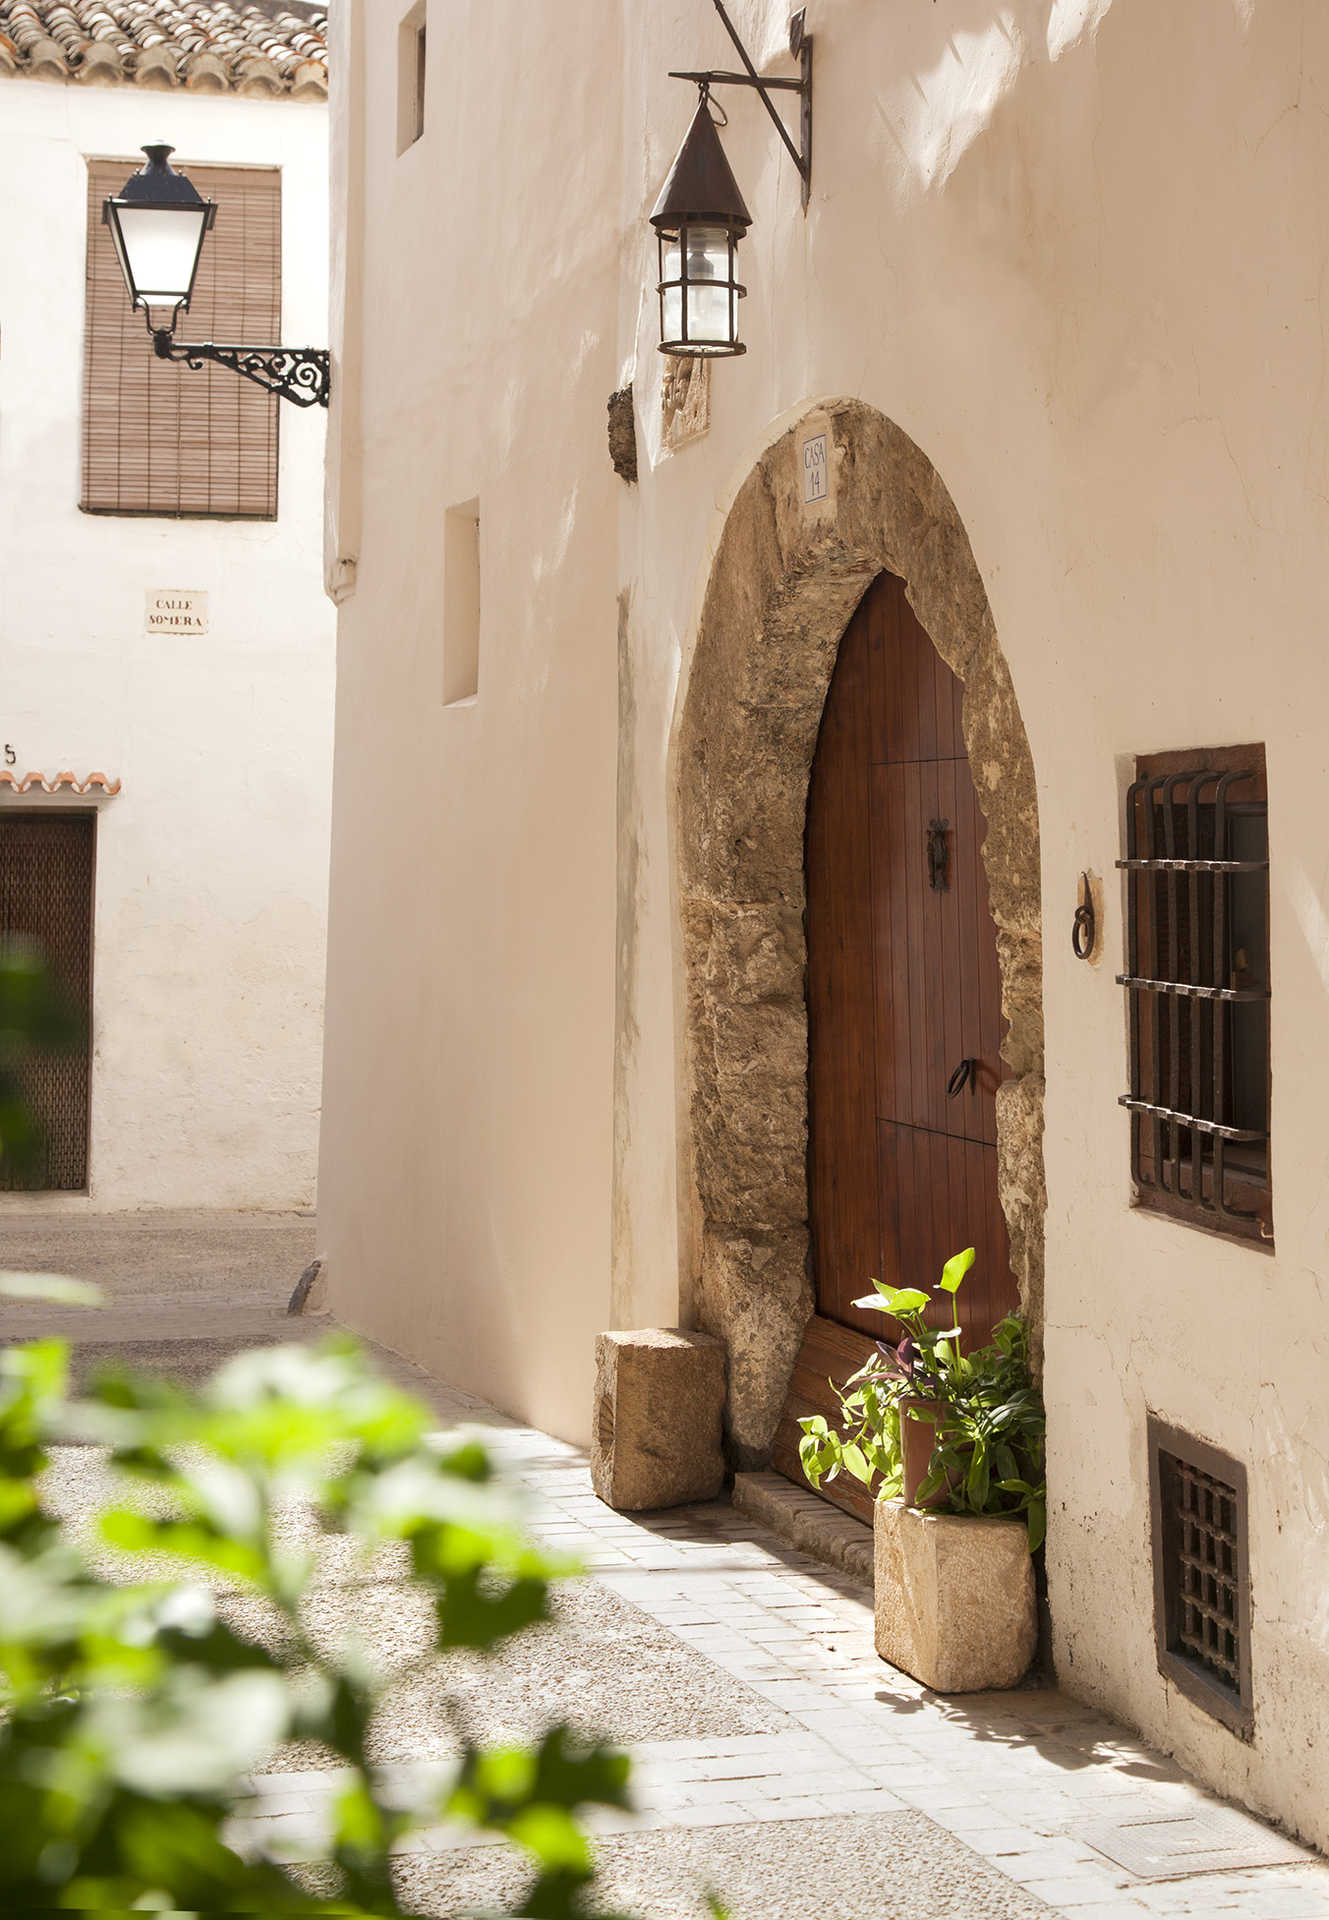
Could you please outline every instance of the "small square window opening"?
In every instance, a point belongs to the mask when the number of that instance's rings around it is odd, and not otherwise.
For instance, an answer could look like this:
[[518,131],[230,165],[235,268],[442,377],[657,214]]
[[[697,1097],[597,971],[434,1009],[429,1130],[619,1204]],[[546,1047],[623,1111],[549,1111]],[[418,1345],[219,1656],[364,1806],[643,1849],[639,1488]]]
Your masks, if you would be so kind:
[[1140,760],[1127,799],[1126,858],[1116,864],[1126,872],[1126,972],[1117,977],[1127,994],[1131,1086],[1121,1102],[1131,1114],[1131,1166],[1136,1204],[1221,1233],[1273,1242],[1269,1126],[1269,955],[1267,793],[1263,746],[1154,755]]
[[424,0],[419,0],[398,26],[397,153],[401,155],[421,138],[424,128],[426,77],[426,17]]
[[474,499],[448,509],[444,517],[443,668],[442,700],[445,705],[471,704],[478,696],[481,595],[479,499]]

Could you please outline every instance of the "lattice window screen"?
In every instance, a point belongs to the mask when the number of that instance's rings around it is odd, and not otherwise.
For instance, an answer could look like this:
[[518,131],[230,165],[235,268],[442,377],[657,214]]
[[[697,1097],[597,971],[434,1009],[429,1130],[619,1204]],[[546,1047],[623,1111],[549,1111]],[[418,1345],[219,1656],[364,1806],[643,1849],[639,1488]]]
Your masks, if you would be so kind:
[[[81,810],[31,814],[20,805],[0,808],[0,937],[16,935],[36,943],[74,1008],[87,1018],[91,1003],[95,814]],[[19,1170],[10,1159],[0,1161],[0,1190],[81,1190],[87,1187],[90,1062],[86,1025],[80,1046],[55,1055],[37,1055],[20,1068],[22,1092],[41,1132],[41,1147],[35,1163]]]
[[[279,402],[227,368],[211,367],[196,371],[156,359],[141,311],[131,309],[109,231],[101,222],[102,201],[120,188],[141,161],[90,159],[88,193],[82,506],[88,512],[258,518],[277,517]],[[218,202],[215,223],[205,243],[191,310],[180,317],[178,332],[185,339],[265,345],[281,340],[281,214],[279,169],[185,165],[199,193]]]

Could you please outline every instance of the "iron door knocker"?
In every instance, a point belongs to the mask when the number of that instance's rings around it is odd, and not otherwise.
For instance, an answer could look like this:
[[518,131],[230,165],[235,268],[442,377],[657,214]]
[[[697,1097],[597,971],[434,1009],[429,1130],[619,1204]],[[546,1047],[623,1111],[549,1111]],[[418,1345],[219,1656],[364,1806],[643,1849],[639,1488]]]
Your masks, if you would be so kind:
[[1091,957],[1096,939],[1096,918],[1088,872],[1082,874],[1083,899],[1075,911],[1072,934],[1072,947],[1076,958],[1083,961]]
[[962,1092],[966,1084],[970,1085],[972,1091],[976,1092],[978,1088],[978,1074],[979,1060],[972,1058],[964,1058],[953,1071],[947,1083],[946,1090],[948,1098],[955,1098]]

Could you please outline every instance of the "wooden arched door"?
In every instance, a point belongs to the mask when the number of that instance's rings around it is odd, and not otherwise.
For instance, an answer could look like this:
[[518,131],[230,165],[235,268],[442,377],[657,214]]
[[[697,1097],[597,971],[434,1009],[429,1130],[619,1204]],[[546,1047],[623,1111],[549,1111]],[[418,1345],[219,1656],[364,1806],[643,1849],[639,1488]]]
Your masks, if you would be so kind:
[[[877,1276],[894,1284],[932,1286],[949,1254],[973,1244],[978,1257],[958,1299],[966,1345],[984,1342],[994,1322],[1018,1304],[997,1185],[995,1091],[1006,1070],[998,1054],[1004,1030],[995,935],[981,850],[984,828],[961,731],[961,684],[940,658],[907,603],[902,581],[882,573],[865,595],[844,633],[827,699],[810,781],[806,836],[809,1057],[809,1200],[816,1303],[778,1435],[775,1464],[799,1482],[797,1415],[835,1410],[826,1382],[854,1371],[890,1323],[851,1304]],[[863,1490],[839,1480],[825,1490],[841,1504],[870,1518]]]

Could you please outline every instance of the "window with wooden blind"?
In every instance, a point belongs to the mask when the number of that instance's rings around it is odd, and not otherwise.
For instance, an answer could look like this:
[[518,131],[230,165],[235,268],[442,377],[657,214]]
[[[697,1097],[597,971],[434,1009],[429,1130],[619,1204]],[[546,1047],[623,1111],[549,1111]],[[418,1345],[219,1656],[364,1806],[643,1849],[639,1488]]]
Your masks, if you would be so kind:
[[[131,309],[109,231],[102,221],[102,202],[120,189],[142,160],[124,158],[89,160],[86,285],[82,509],[94,513],[272,519],[277,515],[279,401],[228,369],[208,365],[197,371],[156,358],[142,312]],[[200,194],[217,202],[216,220],[203,249],[191,309],[179,317],[181,338],[266,345],[281,340],[281,214],[279,169],[185,164]]]

